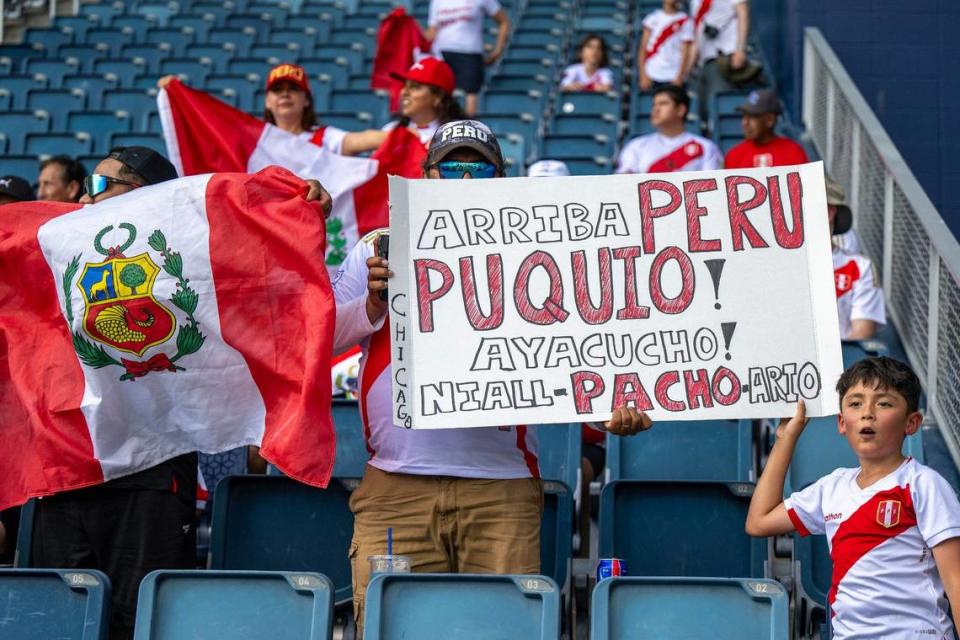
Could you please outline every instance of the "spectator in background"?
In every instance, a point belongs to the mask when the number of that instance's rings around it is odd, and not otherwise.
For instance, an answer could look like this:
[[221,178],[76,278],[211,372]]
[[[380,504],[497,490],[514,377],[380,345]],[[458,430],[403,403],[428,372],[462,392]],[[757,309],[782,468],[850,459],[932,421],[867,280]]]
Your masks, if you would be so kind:
[[806,153],[800,145],[790,139],[774,134],[781,108],[779,100],[775,92],[769,89],[753,90],[738,110],[742,115],[742,125],[745,139],[727,152],[724,163],[725,169],[781,166],[807,163],[808,159]]
[[748,0],[691,0],[689,13],[693,16],[699,72],[698,92],[701,120],[706,122],[708,118],[707,108],[716,92],[735,88],[734,80],[746,82],[759,74],[760,67],[749,60],[746,54],[747,40],[750,28],[750,13]]
[[0,179],[0,205],[24,201],[31,201],[36,199],[30,184],[22,178],[16,176],[8,175]]
[[[320,125],[315,112],[315,106],[306,71],[298,65],[283,63],[272,68],[267,77],[263,120],[333,153],[352,156],[376,149],[386,137],[386,133],[373,129],[357,132],[351,132],[332,126]],[[163,88],[177,77],[169,75],[158,80],[157,87]]]
[[[442,59],[452,68],[456,79],[456,87],[466,92],[465,112],[470,117],[477,112],[477,95],[484,83],[484,66],[493,64],[503,53],[511,25],[509,18],[497,0],[431,0],[428,15],[428,27],[424,34],[432,43],[433,55]],[[485,16],[491,16],[498,24],[498,33],[496,43],[491,53],[484,58],[483,28]]]
[[618,159],[616,173],[644,173],[719,169],[722,165],[722,155],[718,147],[711,141],[701,136],[686,131],[685,124],[691,100],[685,90],[674,85],[665,85],[654,91],[651,120],[656,132],[638,137],[627,143],[622,150]]
[[38,200],[47,201],[72,202],[78,202],[83,193],[83,182],[86,176],[87,172],[82,163],[65,155],[57,155],[41,162],[38,180]]
[[566,91],[585,91],[606,92],[612,89],[614,81],[613,72],[608,68],[609,62],[606,42],[599,35],[591,33],[584,37],[578,49],[578,63],[567,67],[560,84],[561,90]]
[[408,126],[417,134],[423,144],[427,146],[439,126],[451,120],[462,119],[464,115],[461,106],[452,95],[455,88],[454,70],[442,60],[432,57],[425,57],[412,65],[406,74],[391,74],[395,78],[405,82],[400,94],[400,111],[395,122],[388,123],[383,129],[385,133],[397,126]]
[[693,21],[685,12],[679,11],[679,0],[663,0],[663,6],[647,15],[642,22],[643,31],[637,53],[640,90],[647,91],[665,84],[673,84],[683,86],[694,61],[694,34]]
[[[349,504],[355,516],[354,535],[349,552],[353,575],[354,613],[359,627],[363,622],[365,590],[370,577],[369,556],[386,553],[386,528],[393,528],[393,553],[411,556],[414,571],[529,574],[538,572],[543,493],[538,466],[536,429],[521,426],[431,430],[402,429],[394,427],[391,396],[390,329],[386,320],[387,302],[379,296],[391,274],[387,260],[376,255],[376,243],[385,230],[374,231],[356,244],[334,279],[338,323],[349,327],[335,344],[335,351],[360,343],[364,355],[360,373],[364,428],[371,457],[359,487],[353,493]],[[504,177],[504,160],[494,134],[484,124],[469,119],[442,124],[432,140],[424,167],[425,179],[475,179]],[[648,416],[626,407],[615,410],[607,427],[612,433],[629,435],[651,426]]]
[[528,168],[526,173],[527,177],[561,177],[571,175],[568,166],[563,161],[546,159],[532,163]]
[[[832,252],[841,339],[859,340],[870,339],[875,335],[878,325],[886,324],[884,293],[876,282],[874,265],[866,256],[840,247],[834,244]],[[826,180],[826,193],[831,232],[833,236],[844,236],[852,231],[852,212],[846,202],[844,191],[838,183],[827,175]]]

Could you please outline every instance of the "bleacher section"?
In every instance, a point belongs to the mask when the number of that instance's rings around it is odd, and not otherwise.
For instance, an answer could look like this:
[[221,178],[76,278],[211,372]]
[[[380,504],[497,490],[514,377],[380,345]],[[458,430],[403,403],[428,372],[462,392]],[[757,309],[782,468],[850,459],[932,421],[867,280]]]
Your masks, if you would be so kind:
[[[195,0],[167,2],[144,1],[84,3],[79,15],[57,17],[49,28],[28,28],[22,45],[0,46],[0,69],[10,69],[0,77],[0,172],[35,179],[37,159],[60,152],[79,156],[90,170],[110,146],[137,143],[164,151],[156,105],[156,81],[171,73],[236,107],[258,116],[262,114],[264,74],[278,61],[295,62],[307,68],[321,122],[352,130],[380,127],[390,120],[386,95],[368,88],[379,22],[394,3],[366,0],[346,4],[338,0],[304,0],[299,3],[228,0],[222,4]],[[601,0],[511,0],[503,3],[515,26],[503,59],[488,70],[488,83],[480,98],[480,114],[502,139],[510,175],[522,175],[526,164],[546,156],[566,161],[574,174],[611,173],[622,142],[649,132],[649,95],[633,91],[634,56],[641,17],[661,3],[653,1]],[[598,32],[609,46],[616,87],[608,94],[559,93],[558,84],[564,68],[574,61],[579,40],[588,32]],[[711,106],[711,123],[698,122],[695,96],[688,128],[699,133],[709,123],[724,150],[739,139],[739,117],[733,110],[743,94],[720,95]],[[412,14],[425,23],[429,0],[414,0]],[[495,28],[486,35],[492,44]]]

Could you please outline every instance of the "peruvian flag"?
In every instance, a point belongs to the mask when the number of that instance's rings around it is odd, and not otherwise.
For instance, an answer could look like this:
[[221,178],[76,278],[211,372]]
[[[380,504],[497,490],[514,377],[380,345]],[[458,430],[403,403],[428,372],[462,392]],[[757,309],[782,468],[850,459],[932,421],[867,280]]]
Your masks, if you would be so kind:
[[0,510],[31,498],[87,486],[140,471],[190,451],[219,452],[245,445],[261,445],[261,454],[288,475],[311,485],[326,486],[334,463],[330,368],[336,306],[323,260],[326,236],[320,207],[305,201],[308,185],[285,169],[272,167],[252,175],[227,173],[200,175],[140,188],[94,205],[24,202],[0,207],[0,443]]
[[421,177],[426,150],[416,135],[404,127],[396,127],[377,151],[369,158],[350,157],[335,154],[232,107],[204,92],[192,89],[174,79],[158,96],[158,107],[169,157],[181,175],[193,175],[210,172],[254,172],[271,165],[281,166],[304,178],[318,179],[334,199],[334,208],[327,225],[328,241],[326,261],[329,269],[334,272],[358,239],[370,231],[389,225],[387,175],[397,175],[409,178]]

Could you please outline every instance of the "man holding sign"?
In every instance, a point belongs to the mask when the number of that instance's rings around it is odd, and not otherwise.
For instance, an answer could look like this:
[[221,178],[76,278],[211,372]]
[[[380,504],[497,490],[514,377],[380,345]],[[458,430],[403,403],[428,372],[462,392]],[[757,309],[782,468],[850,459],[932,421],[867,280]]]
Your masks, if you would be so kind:
[[[354,579],[354,610],[358,625],[362,624],[365,587],[370,577],[367,556],[385,553],[387,528],[393,528],[393,552],[411,557],[415,571],[493,573],[538,573],[540,564],[539,541],[543,497],[539,471],[536,432],[525,424],[472,429],[444,429],[429,432],[398,428],[393,410],[392,383],[405,375],[405,367],[391,364],[391,341],[396,349],[403,337],[391,334],[391,325],[385,322],[389,303],[381,296],[392,273],[387,260],[375,254],[384,231],[369,234],[351,252],[334,281],[339,317],[366,326],[371,336],[362,342],[363,360],[360,377],[360,406],[370,459],[362,483],[350,499],[356,525],[350,553]],[[495,178],[504,176],[504,161],[496,138],[482,122],[455,121],[439,127],[432,141],[424,169],[425,178],[436,180]],[[605,428],[614,434],[631,435],[652,425],[648,416],[634,408],[625,406],[613,412]],[[406,314],[399,300],[393,296],[390,311],[398,315]],[[448,426],[456,426],[460,416],[450,415]],[[350,344],[335,344],[335,350],[346,349]]]

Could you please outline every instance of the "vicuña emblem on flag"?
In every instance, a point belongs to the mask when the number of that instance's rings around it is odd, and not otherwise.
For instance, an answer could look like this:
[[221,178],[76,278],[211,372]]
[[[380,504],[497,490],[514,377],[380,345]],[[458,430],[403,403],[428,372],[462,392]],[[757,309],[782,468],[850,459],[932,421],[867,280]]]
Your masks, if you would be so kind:
[[[140,357],[149,349],[168,342],[173,336],[178,323],[172,311],[152,294],[160,269],[147,251],[128,258],[124,253],[136,240],[137,230],[132,224],[122,223],[118,226],[129,234],[126,243],[105,249],[102,245],[103,237],[113,229],[112,225],[101,229],[94,239],[94,249],[106,258],[101,262],[86,262],[76,282],[85,303],[82,331],[73,331],[74,347],[81,361],[88,366],[97,368],[117,365],[125,369],[119,380],[134,380],[153,371],[176,371],[185,369],[176,362],[201,348],[205,339],[194,316],[199,299],[182,272],[183,266],[180,254],[167,246],[165,236],[157,229],[148,237],[148,245],[163,258],[162,270],[176,279],[177,290],[169,300],[186,315],[187,322],[177,329],[175,354],[158,353],[145,360],[117,359],[108,353],[104,346]],[[77,255],[70,261],[63,275],[63,289],[68,323],[73,327],[72,286],[78,270],[81,256]]]

